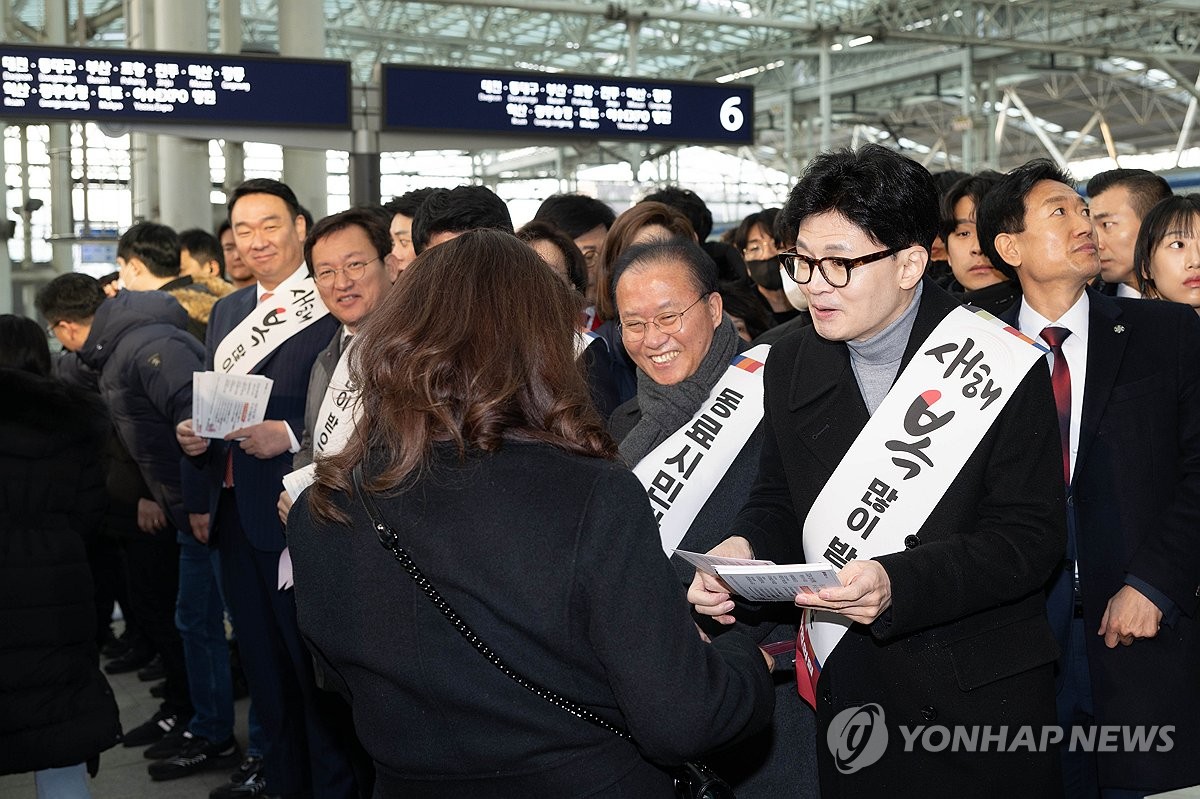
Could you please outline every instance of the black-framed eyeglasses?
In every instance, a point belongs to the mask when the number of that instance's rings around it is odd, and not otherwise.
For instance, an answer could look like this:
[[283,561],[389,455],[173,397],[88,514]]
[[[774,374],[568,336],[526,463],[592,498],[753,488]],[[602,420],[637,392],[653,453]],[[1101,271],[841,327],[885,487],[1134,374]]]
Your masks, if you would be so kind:
[[666,335],[670,335],[680,332],[683,327],[683,316],[710,294],[706,292],[684,310],[676,312],[665,312],[657,315],[648,322],[620,322],[619,328],[622,335],[627,341],[634,342],[641,341],[646,334],[649,325],[653,324],[658,331]]
[[789,277],[795,282],[802,285],[809,283],[815,270],[819,270],[825,281],[831,286],[837,288],[845,287],[849,283],[851,270],[881,260],[900,252],[902,248],[893,248],[853,258],[827,257],[818,259],[799,254],[794,248],[780,253],[779,259]]
[[54,338],[56,334],[55,332],[57,327],[62,324],[62,320],[58,320],[60,321],[53,322],[46,325],[46,331],[50,338]]
[[338,273],[344,272],[347,278],[354,280],[362,277],[368,265],[382,259],[378,257],[367,261],[350,262],[339,268],[322,268],[315,273],[314,278],[317,285],[325,287],[332,285]]

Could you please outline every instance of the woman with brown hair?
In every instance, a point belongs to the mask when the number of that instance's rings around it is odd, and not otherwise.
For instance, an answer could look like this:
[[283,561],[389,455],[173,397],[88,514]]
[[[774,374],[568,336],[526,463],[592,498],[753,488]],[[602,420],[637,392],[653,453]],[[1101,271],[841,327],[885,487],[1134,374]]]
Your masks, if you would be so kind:
[[[701,640],[658,541],[646,495],[635,477],[616,461],[617,449],[591,404],[573,349],[580,301],[527,245],[506,234],[481,229],[431,249],[414,261],[360,334],[364,358],[352,377],[361,388],[362,418],[344,451],[318,463],[316,483],[293,508],[287,533],[296,575],[298,620],[327,684],[349,697],[360,739],[377,764],[376,797],[673,796],[673,779],[655,763],[673,765],[749,733],[765,724],[773,704],[770,677],[757,647],[742,635],[710,644]],[[509,669],[505,673],[482,655],[422,589],[430,585]],[[566,712],[511,676],[577,703],[610,726],[609,730]],[[424,575],[421,583],[401,566],[404,552]]]

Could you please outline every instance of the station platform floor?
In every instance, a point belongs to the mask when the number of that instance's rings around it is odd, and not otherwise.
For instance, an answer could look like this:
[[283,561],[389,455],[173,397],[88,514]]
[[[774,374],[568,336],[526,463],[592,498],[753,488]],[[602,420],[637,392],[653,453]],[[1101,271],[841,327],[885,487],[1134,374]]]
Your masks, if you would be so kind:
[[[224,768],[165,782],[153,782],[146,771],[150,761],[143,756],[144,747],[126,748],[120,744],[101,754],[99,771],[96,778],[88,780],[93,799],[207,799],[210,790],[227,782],[233,768]],[[151,683],[139,682],[135,672],[118,675],[107,675],[118,705],[122,729],[130,729],[146,721],[158,710],[159,701],[148,694]],[[0,776],[0,799],[36,799],[34,776],[29,774]],[[249,699],[237,700],[235,734],[244,751],[247,738],[246,719],[249,708]]]

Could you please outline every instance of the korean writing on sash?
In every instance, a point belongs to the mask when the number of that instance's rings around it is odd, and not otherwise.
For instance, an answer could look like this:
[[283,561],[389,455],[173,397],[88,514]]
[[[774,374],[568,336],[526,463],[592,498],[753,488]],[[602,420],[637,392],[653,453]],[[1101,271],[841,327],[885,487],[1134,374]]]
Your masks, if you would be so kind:
[[354,402],[357,395],[354,385],[349,385],[344,388],[336,389],[330,385],[330,396],[333,400],[334,408],[327,414],[314,443],[314,452],[321,453],[326,451],[335,432],[342,423],[344,413]]
[[658,470],[646,490],[657,522],[661,520],[665,511],[669,510],[685,484],[705,455],[713,446],[729,418],[737,411],[744,395],[731,388],[725,388],[715,399],[709,408],[692,421],[685,434],[694,444],[684,444],[681,450],[666,461],[663,467],[671,467]]

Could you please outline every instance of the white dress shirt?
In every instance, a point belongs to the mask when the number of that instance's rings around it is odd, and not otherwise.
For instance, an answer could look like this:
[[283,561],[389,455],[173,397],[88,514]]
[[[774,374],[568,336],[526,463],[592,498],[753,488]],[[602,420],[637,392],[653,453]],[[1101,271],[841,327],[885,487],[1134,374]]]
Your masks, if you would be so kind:
[[[1054,326],[1065,328],[1071,333],[1062,344],[1062,350],[1070,371],[1071,387],[1071,411],[1069,436],[1070,446],[1070,467],[1073,476],[1079,445],[1080,431],[1087,366],[1087,349],[1090,308],[1089,298],[1086,290],[1074,305],[1056,321],[1048,320],[1029,306],[1025,299],[1021,300],[1018,321],[1020,331],[1031,338],[1038,340],[1048,346],[1040,334],[1045,327]],[[1053,369],[1054,354],[1046,355],[1048,368]]]

